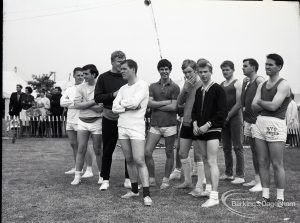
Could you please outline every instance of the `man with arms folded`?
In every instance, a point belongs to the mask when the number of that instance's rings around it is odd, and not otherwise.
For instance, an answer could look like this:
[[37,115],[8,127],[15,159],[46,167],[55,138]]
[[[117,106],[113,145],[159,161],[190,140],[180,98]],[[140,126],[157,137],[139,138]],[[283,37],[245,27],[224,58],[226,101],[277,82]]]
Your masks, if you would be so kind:
[[145,163],[145,123],[144,118],[146,111],[149,98],[149,94],[148,85],[145,81],[138,79],[136,75],[138,67],[135,61],[128,59],[121,63],[121,72],[124,79],[129,83],[121,87],[113,103],[112,112],[119,114],[118,125],[119,142],[120,142],[125,158],[127,162],[128,170],[131,182],[131,191],[122,196],[122,198],[127,199],[133,197],[139,196],[138,185],[138,175],[142,181],[144,204],[147,206],[151,206],[152,202],[149,190],[149,176],[147,167]]

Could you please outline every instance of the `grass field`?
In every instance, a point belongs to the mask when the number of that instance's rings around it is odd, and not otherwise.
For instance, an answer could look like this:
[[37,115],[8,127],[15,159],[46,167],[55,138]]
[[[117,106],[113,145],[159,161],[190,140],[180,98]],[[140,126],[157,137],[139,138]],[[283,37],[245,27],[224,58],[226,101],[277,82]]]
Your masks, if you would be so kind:
[[[142,196],[132,200],[126,200],[119,198],[127,191],[122,185],[124,181],[124,158],[121,150],[117,148],[114,154],[110,184],[110,190],[101,193],[97,184],[97,176],[83,180],[79,186],[70,186],[73,176],[63,174],[73,165],[72,151],[66,139],[18,139],[14,145],[10,140],[3,140],[2,147],[2,222],[110,222],[236,222],[300,222],[299,210],[300,192],[300,167],[299,163],[300,157],[300,149],[285,149],[285,165],[287,185],[285,195],[286,201],[292,202],[292,206],[280,208],[274,207],[227,206],[222,203],[217,207],[208,209],[201,208],[201,204],[207,199],[201,198],[194,198],[187,194],[188,190],[180,190],[172,188],[165,191],[160,191],[158,186],[150,190],[154,202],[152,207],[143,207]],[[261,195],[250,193],[244,186],[235,186],[228,182],[221,181],[219,188],[220,196],[229,190],[236,189],[227,196],[227,204],[233,201],[247,201],[252,202]],[[156,164],[157,182],[162,182],[165,156],[163,149],[157,149],[154,153]],[[245,149],[246,181],[253,177],[250,149]],[[220,172],[224,171],[223,153],[220,148],[219,160]],[[270,189],[274,199],[275,190],[274,186]],[[172,181],[173,186],[180,183],[178,181]],[[94,164],[94,175],[98,173]]]

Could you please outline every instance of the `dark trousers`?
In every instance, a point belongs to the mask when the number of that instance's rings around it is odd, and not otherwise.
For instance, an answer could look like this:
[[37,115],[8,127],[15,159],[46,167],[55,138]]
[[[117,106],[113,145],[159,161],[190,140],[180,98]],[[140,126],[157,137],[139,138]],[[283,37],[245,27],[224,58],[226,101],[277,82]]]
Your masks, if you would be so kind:
[[233,176],[233,164],[232,147],[233,147],[236,157],[236,176],[239,177],[243,178],[244,176],[244,158],[242,142],[243,136],[243,123],[242,116],[241,112],[230,119],[226,126],[222,129],[222,139],[223,149],[225,161],[225,174],[229,176]]

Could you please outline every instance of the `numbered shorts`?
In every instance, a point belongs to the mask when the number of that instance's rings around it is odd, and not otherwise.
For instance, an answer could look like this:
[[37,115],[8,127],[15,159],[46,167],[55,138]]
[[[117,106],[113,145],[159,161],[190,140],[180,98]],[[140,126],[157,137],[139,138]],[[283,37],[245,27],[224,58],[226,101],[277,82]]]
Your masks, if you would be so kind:
[[177,134],[177,126],[163,127],[155,127],[151,126],[150,130],[148,131],[154,134],[160,135],[164,137],[167,137],[172,136]]
[[118,131],[119,139],[128,139],[141,140],[145,140],[145,128],[140,130],[140,131],[135,130],[121,127],[118,127]]
[[256,123],[253,127],[253,137],[269,142],[286,142],[287,134],[287,130],[286,121],[282,119],[272,117],[264,116],[258,116]]
[[78,130],[77,128],[78,132],[80,130],[88,131],[92,134],[102,134],[102,119],[101,117],[95,121],[91,123],[83,122],[83,121],[79,119],[78,122]]

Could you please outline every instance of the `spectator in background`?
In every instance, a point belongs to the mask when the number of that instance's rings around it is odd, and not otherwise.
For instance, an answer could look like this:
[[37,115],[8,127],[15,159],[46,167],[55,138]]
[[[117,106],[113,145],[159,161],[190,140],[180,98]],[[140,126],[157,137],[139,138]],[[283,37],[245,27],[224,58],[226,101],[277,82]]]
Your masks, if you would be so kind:
[[30,114],[29,116],[30,110],[34,104],[34,98],[31,94],[33,90],[32,89],[31,87],[27,86],[25,89],[25,93],[22,98],[21,102],[22,110],[20,114],[20,118],[22,121],[22,126],[29,126],[29,122]]
[[26,94],[22,92],[22,85],[18,84],[16,86],[16,92],[13,92],[11,95],[9,105],[9,114],[12,118],[14,116],[19,117],[20,113],[22,109],[22,104],[21,106],[22,97]]
[[291,100],[287,108],[286,114],[287,132],[287,139],[286,143],[290,145],[288,146],[295,147],[299,146],[299,138],[297,138],[299,134],[299,125],[298,108],[296,103],[294,100],[294,95],[295,94],[291,93]]
[[55,87],[52,94],[50,101],[50,104],[51,108],[50,108],[52,124],[51,126],[52,130],[52,137],[62,137],[62,116],[64,108],[60,106],[60,100],[62,96],[61,91],[62,91],[60,87]]
[[36,98],[37,108],[39,108],[40,112],[41,112],[41,116],[47,116],[48,113],[47,112],[50,108],[50,101],[46,96],[46,91],[47,90],[43,89],[42,90],[40,93],[40,97],[38,97]]

